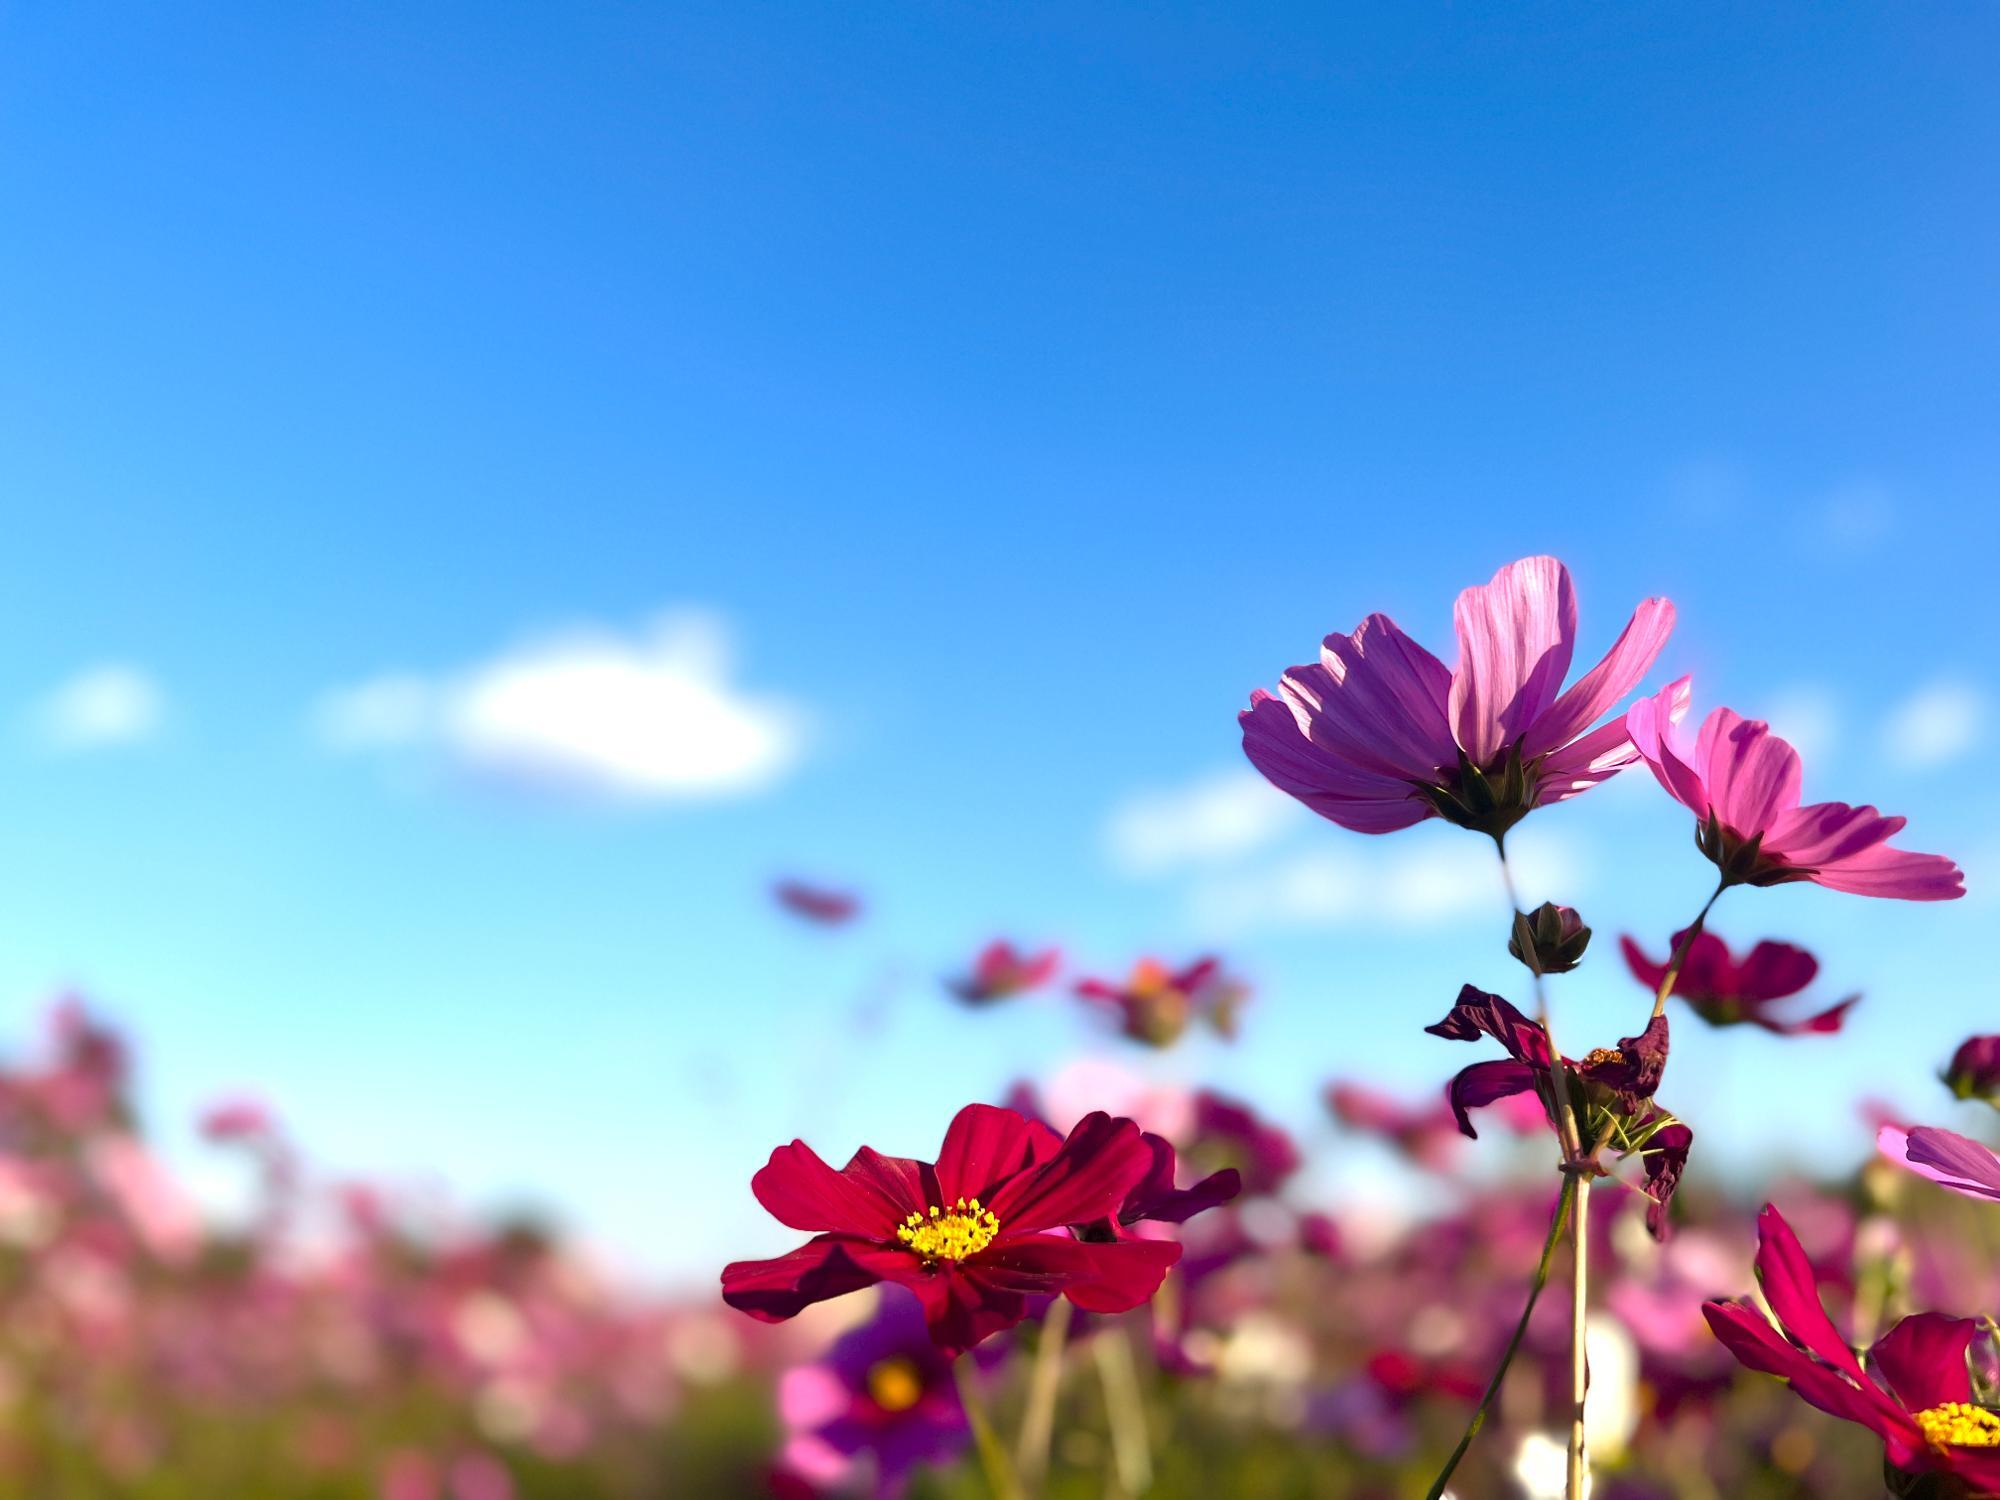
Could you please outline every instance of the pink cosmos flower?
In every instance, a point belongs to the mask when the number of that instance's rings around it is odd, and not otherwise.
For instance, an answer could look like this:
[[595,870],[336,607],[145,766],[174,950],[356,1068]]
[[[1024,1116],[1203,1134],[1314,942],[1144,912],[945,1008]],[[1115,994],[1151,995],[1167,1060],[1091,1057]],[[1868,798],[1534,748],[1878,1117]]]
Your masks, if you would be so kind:
[[1702,1309],[1717,1337],[1744,1366],[1786,1379],[1800,1397],[1821,1410],[1868,1428],[1882,1440],[1888,1465],[1897,1472],[1896,1494],[1918,1494],[1910,1481],[1914,1475],[1948,1476],[1962,1483],[1959,1493],[1990,1495],[2000,1491],[2000,1417],[1975,1403],[1966,1359],[1978,1322],[1929,1312],[1906,1317],[1860,1357],[1824,1311],[1813,1272],[1796,1237],[1777,1210],[1767,1204],[1759,1219],[1758,1279],[1777,1328],[1755,1307],[1737,1300],[1709,1300]]
[[[1810,952],[1791,944],[1761,940],[1739,961],[1720,938],[1704,930],[1689,945],[1674,993],[1713,1027],[1749,1023],[1780,1035],[1837,1032],[1859,995],[1849,996],[1824,1011],[1788,1020],[1771,1014],[1772,1005],[1802,992],[1819,972],[1819,962]],[[1630,972],[1649,990],[1656,990],[1665,977],[1667,959],[1654,963],[1631,936],[1623,936],[1620,943]],[[1678,950],[1687,932],[1676,932],[1668,946],[1669,954]]]
[[1352,634],[1326,636],[1318,663],[1292,667],[1281,679],[1276,696],[1258,689],[1240,718],[1246,756],[1273,784],[1336,823],[1358,832],[1386,834],[1434,816],[1498,836],[1536,806],[1566,800],[1636,761],[1622,718],[1592,727],[1639,683],[1671,632],[1675,609],[1665,598],[1644,600],[1607,656],[1565,691],[1577,633],[1576,603],[1568,569],[1553,557],[1530,557],[1501,568],[1489,584],[1463,590],[1454,606],[1460,658],[1451,670],[1381,613],[1367,616]]
[[1907,1130],[1895,1125],[1883,1125],[1878,1134],[1878,1147],[1888,1159],[1963,1196],[2000,1201],[2000,1157],[1983,1144],[1951,1131],[1935,1127],[1918,1126]]
[[1802,769],[1799,754],[1762,721],[1747,720],[1724,706],[1706,718],[1692,747],[1677,742],[1674,726],[1686,709],[1687,678],[1632,706],[1626,717],[1633,744],[1667,792],[1697,815],[1699,845],[1731,884],[1767,885],[1803,879],[1854,894],[1912,900],[1950,900],[1964,895],[1963,873],[1948,857],[1891,849],[1887,841],[1905,826],[1905,818],[1881,815],[1876,808],[1835,802],[1801,805]]
[[859,916],[862,906],[860,897],[853,892],[837,890],[794,879],[783,879],[773,885],[772,894],[777,903],[788,912],[807,921],[828,926],[844,925]]
[[949,981],[949,988],[968,1005],[981,1005],[1037,989],[1051,980],[1060,966],[1061,956],[1058,949],[1050,948],[1036,952],[1022,951],[1004,939],[996,939],[980,951],[969,974]]

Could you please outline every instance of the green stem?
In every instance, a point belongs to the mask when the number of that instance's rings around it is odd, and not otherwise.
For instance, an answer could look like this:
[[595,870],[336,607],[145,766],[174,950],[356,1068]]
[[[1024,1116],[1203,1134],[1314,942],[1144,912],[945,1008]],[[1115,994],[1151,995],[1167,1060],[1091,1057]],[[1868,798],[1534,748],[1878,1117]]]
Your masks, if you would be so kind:
[[1072,1305],[1065,1297],[1054,1300],[1043,1320],[1031,1371],[1024,1413],[1016,1448],[1016,1462],[1023,1485],[1031,1491],[1039,1491],[1047,1472],[1057,1398],[1060,1386],[1067,1336],[1072,1318]]
[[1127,1496],[1141,1496],[1150,1485],[1152,1478],[1150,1437],[1130,1346],[1124,1328],[1110,1328],[1098,1334],[1090,1344],[1098,1365],[1112,1441],[1115,1470],[1120,1487]]
[[973,1374],[969,1353],[953,1360],[952,1369],[960,1400],[974,1434],[987,1482],[996,1500],[1025,1500],[1021,1487],[1004,1447],[995,1432]]
[[1692,923],[1686,930],[1670,958],[1657,991],[1652,1011],[1653,1018],[1663,1014],[1666,1002],[1675,988],[1683,966],[1694,941],[1703,931],[1708,914],[1719,897],[1732,883],[1725,876],[1709,897]]
[[1549,1277],[1554,1252],[1577,1192],[1578,1175],[1567,1171],[1563,1177],[1563,1186],[1551,1218],[1547,1237],[1521,1316],[1498,1365],[1463,1435],[1428,1492],[1425,1500],[1440,1500],[1457,1467],[1481,1428],[1527,1330],[1531,1316]]

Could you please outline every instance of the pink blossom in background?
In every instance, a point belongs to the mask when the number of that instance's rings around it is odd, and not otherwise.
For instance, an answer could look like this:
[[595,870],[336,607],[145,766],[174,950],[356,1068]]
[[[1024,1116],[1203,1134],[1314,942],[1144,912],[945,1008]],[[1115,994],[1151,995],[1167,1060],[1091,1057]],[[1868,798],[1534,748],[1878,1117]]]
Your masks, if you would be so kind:
[[1803,879],[1853,894],[1911,900],[1952,900],[1965,894],[1962,870],[1947,857],[1890,848],[1887,841],[1906,825],[1903,817],[1882,815],[1874,807],[1832,802],[1801,805],[1802,765],[1796,750],[1765,725],[1721,706],[1707,716],[1692,747],[1679,740],[1675,725],[1684,709],[1687,678],[1634,705],[1626,717],[1633,744],[1667,792],[1696,815],[1703,850],[1730,882],[1765,885]]
[[1894,1125],[1884,1125],[1876,1137],[1882,1155],[1913,1172],[1963,1196],[2000,1201],[2000,1156],[1984,1145],[1962,1135],[1936,1127],[1918,1126],[1906,1130]]
[[1450,670],[1384,614],[1369,615],[1351,635],[1327,635],[1318,662],[1288,669],[1274,695],[1258,689],[1240,718],[1245,754],[1268,780],[1323,816],[1356,832],[1387,833],[1435,816],[1497,834],[1535,807],[1562,801],[1604,780],[1637,759],[1621,718],[1598,724],[1641,681],[1672,631],[1675,609],[1665,598],[1643,600],[1605,658],[1565,690],[1577,634],[1577,607],[1568,569],[1546,555],[1506,565],[1487,584],[1463,590],[1454,609],[1459,646],[1458,665]]
[[845,925],[859,916],[862,908],[860,897],[852,892],[832,889],[795,879],[784,879],[772,886],[772,896],[784,910],[809,922],[829,926]]
[[1061,963],[1060,951],[1052,947],[1035,953],[1019,949],[1005,940],[994,940],[979,953],[969,973],[949,982],[949,987],[963,1002],[976,1005],[1012,997],[1041,987],[1054,977]]
[[[1748,1023],[1780,1035],[1837,1032],[1859,996],[1850,996],[1821,1012],[1789,1019],[1771,1014],[1769,1007],[1804,990],[1819,972],[1819,962],[1810,952],[1790,944],[1761,940],[1739,961],[1716,934],[1703,930],[1689,945],[1673,994],[1714,1027]],[[1667,959],[1652,960],[1631,936],[1621,937],[1621,948],[1630,972],[1643,986],[1656,991],[1666,975]],[[1678,951],[1687,932],[1676,932],[1666,947],[1669,954]]]

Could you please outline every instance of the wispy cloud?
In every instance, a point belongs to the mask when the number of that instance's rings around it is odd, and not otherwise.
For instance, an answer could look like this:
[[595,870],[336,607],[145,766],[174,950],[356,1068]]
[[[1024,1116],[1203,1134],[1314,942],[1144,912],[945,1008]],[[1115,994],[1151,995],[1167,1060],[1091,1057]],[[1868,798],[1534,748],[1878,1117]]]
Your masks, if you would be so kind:
[[[1503,906],[1502,886],[1492,848],[1483,841],[1455,836],[1447,840],[1343,840],[1226,875],[1214,875],[1197,883],[1189,896],[1193,923],[1217,937],[1239,937],[1252,932],[1366,927],[1426,930],[1491,919]],[[1579,846],[1561,836],[1525,827],[1509,839],[1510,858],[1525,901],[1580,898],[1588,878],[1588,860]]]
[[737,684],[727,622],[706,612],[682,611],[662,616],[635,634],[594,626],[536,639],[457,672],[435,676],[406,672],[386,673],[328,693],[316,707],[313,726],[324,745],[341,752],[429,751],[464,771],[638,801],[686,800],[745,794],[767,787],[795,768],[805,749],[806,715],[789,700],[748,691]]
[[38,736],[53,750],[71,752],[132,745],[154,738],[164,721],[166,694],[150,675],[129,664],[107,663],[83,670],[54,689],[37,707],[33,716]]
[[1840,729],[1838,704],[1832,692],[1824,686],[1810,683],[1796,683],[1781,688],[1759,707],[1774,732],[1793,745],[1808,765],[1823,762],[1836,751]]
[[1980,686],[1964,681],[1938,680],[1920,688],[1892,710],[1882,728],[1882,752],[1891,763],[1912,770],[1932,769],[1960,758],[1976,747],[1989,715],[1989,696]]
[[1241,856],[1268,845],[1308,815],[1295,800],[1279,792],[1254,770],[1244,767],[1214,772],[1182,786],[1141,790],[1114,808],[1105,825],[1105,849],[1114,866],[1127,873],[1148,876]]

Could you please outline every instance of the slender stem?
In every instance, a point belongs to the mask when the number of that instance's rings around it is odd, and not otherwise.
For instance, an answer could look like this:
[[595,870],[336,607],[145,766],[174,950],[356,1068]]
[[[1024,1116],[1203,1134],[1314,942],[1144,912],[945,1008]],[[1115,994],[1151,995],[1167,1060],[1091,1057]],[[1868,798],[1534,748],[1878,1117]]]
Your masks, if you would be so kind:
[[1060,1388],[1066,1342],[1072,1318],[1072,1304],[1065,1298],[1057,1297],[1044,1316],[1032,1366],[1023,1417],[1016,1448],[1016,1461],[1023,1486],[1032,1493],[1040,1490],[1047,1471],[1057,1397]]
[[1578,1174],[1564,1173],[1561,1193],[1551,1216],[1547,1237],[1521,1316],[1485,1391],[1463,1435],[1427,1494],[1426,1500],[1440,1500],[1454,1472],[1481,1428],[1528,1328],[1531,1316],[1548,1279],[1554,1252],[1568,1218],[1578,1182]]
[[1652,1011],[1654,1018],[1663,1014],[1666,1003],[1674,989],[1693,943],[1703,930],[1707,916],[1720,895],[1729,887],[1730,881],[1725,877],[1711,894],[1692,923],[1685,931],[1670,958],[1657,991]]
[[[1566,1160],[1575,1160],[1582,1155],[1582,1139],[1572,1097],[1572,1082],[1554,1037],[1543,974],[1530,953],[1527,962],[1532,975],[1538,1022],[1542,1027],[1551,1052],[1551,1074],[1559,1140]],[[1504,886],[1512,913],[1518,917],[1522,912],[1519,894],[1507,855],[1503,835],[1497,835],[1494,839]]]
[[1105,1329],[1090,1342],[1096,1358],[1110,1427],[1115,1468],[1120,1487],[1129,1496],[1142,1495],[1152,1481],[1150,1439],[1129,1343],[1124,1329]]
[[1571,1369],[1572,1375],[1572,1418],[1568,1452],[1566,1500],[1584,1500],[1588,1466],[1586,1427],[1586,1407],[1589,1379],[1587,1346],[1588,1256],[1588,1209],[1591,1181],[1578,1174],[1572,1206],[1573,1288]]
[[968,1353],[953,1360],[952,1369],[960,1400],[972,1428],[986,1478],[995,1500],[1025,1500],[1021,1487],[1004,1447],[994,1430],[971,1368],[971,1358]]

